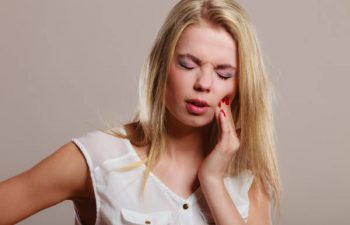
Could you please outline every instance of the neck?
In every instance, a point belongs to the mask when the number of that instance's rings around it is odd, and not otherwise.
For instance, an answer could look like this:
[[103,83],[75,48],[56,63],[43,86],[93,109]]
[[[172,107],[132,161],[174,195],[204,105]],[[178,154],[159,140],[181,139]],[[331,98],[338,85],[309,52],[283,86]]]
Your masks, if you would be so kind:
[[200,160],[204,158],[207,151],[210,127],[210,124],[203,127],[193,127],[184,125],[178,121],[173,118],[168,117],[167,124],[167,136],[166,140],[167,144],[167,156],[175,160],[188,160],[190,161],[196,159]]

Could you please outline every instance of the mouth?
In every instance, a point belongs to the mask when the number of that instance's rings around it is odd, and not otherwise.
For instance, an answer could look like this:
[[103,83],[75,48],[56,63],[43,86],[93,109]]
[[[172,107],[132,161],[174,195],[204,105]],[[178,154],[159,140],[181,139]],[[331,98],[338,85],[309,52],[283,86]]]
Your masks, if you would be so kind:
[[189,113],[193,114],[198,115],[204,114],[208,109],[208,103],[202,100],[196,99],[192,99],[185,102],[187,102],[186,107]]
[[198,107],[207,107],[209,106],[207,102],[203,100],[197,99],[192,99],[188,100],[185,102],[190,103]]

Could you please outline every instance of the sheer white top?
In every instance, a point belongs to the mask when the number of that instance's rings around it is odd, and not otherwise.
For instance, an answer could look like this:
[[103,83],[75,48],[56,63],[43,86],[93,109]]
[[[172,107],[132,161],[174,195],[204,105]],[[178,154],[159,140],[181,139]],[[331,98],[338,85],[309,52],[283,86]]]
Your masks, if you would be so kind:
[[[72,140],[79,148],[86,160],[92,181],[96,202],[96,221],[95,225],[115,225],[142,224],[165,225],[192,225],[215,224],[200,187],[186,199],[179,196],[167,187],[158,177],[151,173],[147,181],[143,198],[139,196],[142,185],[143,172],[146,165],[124,172],[112,170],[140,160],[140,158],[134,149],[129,140],[116,137],[100,131],[93,131],[85,134]],[[250,170],[244,170],[239,177],[224,177],[224,183],[231,197],[243,219],[247,221],[249,205],[248,192],[253,180],[253,177]],[[79,218],[78,212],[75,209],[75,225],[82,225]],[[120,128],[120,131],[125,132],[124,128]]]

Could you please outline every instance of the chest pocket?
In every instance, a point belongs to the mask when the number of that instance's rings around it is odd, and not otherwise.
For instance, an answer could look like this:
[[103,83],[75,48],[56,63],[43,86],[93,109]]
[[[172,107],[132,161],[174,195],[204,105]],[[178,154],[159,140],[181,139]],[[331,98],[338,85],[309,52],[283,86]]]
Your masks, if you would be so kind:
[[154,225],[170,225],[171,219],[172,214],[171,211],[161,211],[149,213],[142,213],[134,211],[127,209],[121,209],[121,215],[123,223],[123,224],[128,225],[149,225],[147,224]]

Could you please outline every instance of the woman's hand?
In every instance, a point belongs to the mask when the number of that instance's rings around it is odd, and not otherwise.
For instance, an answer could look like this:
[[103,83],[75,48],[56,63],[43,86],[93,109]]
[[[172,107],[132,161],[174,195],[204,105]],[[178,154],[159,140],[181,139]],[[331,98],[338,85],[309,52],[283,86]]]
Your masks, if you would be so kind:
[[214,148],[210,153],[204,160],[201,165],[198,171],[198,177],[200,181],[222,181],[224,177],[227,168],[232,158],[240,146],[240,129],[236,130],[234,122],[232,116],[230,105],[231,100],[227,97],[224,97],[218,105],[215,115],[218,126],[218,141]]

